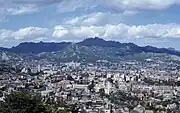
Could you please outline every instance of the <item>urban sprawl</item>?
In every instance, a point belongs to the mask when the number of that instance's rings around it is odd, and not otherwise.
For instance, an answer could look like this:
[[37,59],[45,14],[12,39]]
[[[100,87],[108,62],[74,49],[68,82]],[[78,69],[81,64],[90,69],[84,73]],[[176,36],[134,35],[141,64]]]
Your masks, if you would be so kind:
[[88,113],[180,113],[180,66],[178,63],[170,61],[165,57],[153,57],[150,59],[146,59],[142,61],[138,61],[134,60],[128,61],[111,62],[106,60],[99,60],[93,63],[75,62],[67,62],[49,61],[45,59],[35,60],[23,60],[13,61],[8,59],[4,53],[0,66],[0,101],[4,101],[5,95],[15,91],[25,90],[32,93],[36,93],[40,94],[44,97],[49,98],[55,102],[63,102],[69,105],[75,104],[79,108],[78,110],[79,112],[84,111]]

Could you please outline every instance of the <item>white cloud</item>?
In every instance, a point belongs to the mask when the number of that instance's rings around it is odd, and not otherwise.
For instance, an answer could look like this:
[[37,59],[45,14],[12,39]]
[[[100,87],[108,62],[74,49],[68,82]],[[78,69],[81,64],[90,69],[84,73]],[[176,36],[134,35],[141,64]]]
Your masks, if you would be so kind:
[[47,5],[61,2],[62,1],[64,0],[1,0],[0,3],[1,4],[28,4],[41,5]]
[[[56,3],[60,6],[59,7],[60,12],[65,12],[74,11],[79,8],[89,9],[94,8],[96,8],[96,6],[100,6],[110,10],[119,11],[123,11],[144,10],[160,10],[165,9],[173,5],[178,4],[180,3],[180,1],[178,0],[110,0],[75,0],[50,0],[49,4],[50,3]],[[41,0],[42,3],[46,4],[48,3],[44,1],[46,0]],[[39,2],[33,2],[37,4]]]
[[38,11],[38,8],[36,6],[32,5],[18,5],[16,6],[11,8],[7,8],[6,11],[8,14],[14,15],[18,15],[23,14],[30,13]]
[[38,38],[47,37],[49,34],[49,30],[47,28],[33,27],[28,27],[26,28],[20,29],[17,31],[13,33],[14,38],[18,40],[32,40]]
[[134,15],[138,13],[138,11],[126,10],[122,13],[124,16],[130,16]]
[[179,4],[180,2],[179,0],[110,0],[112,1],[106,0],[98,0],[99,4],[111,9],[116,10],[114,11],[129,10],[159,10],[167,8],[171,6],[172,5]]
[[3,8],[4,12],[2,13],[6,13],[14,15],[30,13],[37,11],[42,7],[44,7],[55,4],[55,7],[57,7],[58,12],[70,12],[74,11],[79,8],[88,9],[93,7],[94,2],[93,1],[95,0],[1,0],[0,3],[0,10],[2,10]]
[[95,12],[97,13],[93,13],[81,16],[76,17],[72,19],[67,20],[65,23],[66,24],[76,26],[81,26],[79,25],[83,26],[98,25],[113,24],[117,24],[122,22],[124,17],[128,16],[129,15],[131,14],[124,14],[127,12],[123,13],[118,13],[102,12]]
[[3,16],[11,15],[15,15],[26,14],[35,12],[39,10],[41,8],[39,7],[47,6],[51,4],[54,4],[59,2],[62,0],[1,0],[0,3],[0,15],[5,15]]
[[7,6],[2,6],[2,8],[0,4],[0,15],[3,15],[1,16],[6,17],[8,15],[16,15],[27,14],[31,13],[36,12],[39,10],[38,7],[37,7],[34,5],[14,5],[10,4],[7,8]]
[[[120,40],[123,39],[136,39],[140,38],[144,39],[148,38],[159,39],[176,38],[180,38],[180,25],[174,24],[164,24],[166,25],[160,24],[151,24],[147,25],[131,26],[124,24],[120,23],[122,24],[114,25],[109,24],[102,26],[88,26],[70,27],[62,27],[62,29],[55,29],[54,34],[61,34],[59,35],[52,35],[58,37],[60,37],[58,38],[65,40],[63,39],[73,40],[73,38],[79,38],[96,37],[94,36],[102,37],[106,39]],[[64,32],[65,29],[65,34]]]
[[16,31],[4,29],[0,30],[0,37],[1,37],[0,39],[1,41],[6,40],[18,40],[29,41],[33,41],[38,39],[39,38],[49,38],[47,37],[52,35],[51,34],[50,30],[46,29],[48,28],[33,27],[28,27],[26,28],[22,28]]
[[56,26],[54,29],[54,31],[52,35],[54,37],[62,37],[68,34],[68,30],[61,26]]
[[12,33],[14,33],[10,30],[2,29],[0,31],[0,38],[1,42],[3,40],[8,40],[12,38]]
[[86,10],[93,8],[95,4],[95,1],[94,3],[95,0],[63,0],[59,3],[58,4],[57,6],[58,12],[62,12],[60,13],[65,12],[71,12],[77,10],[77,9]]
[[[0,0],[0,22],[6,20],[7,15],[19,15],[33,13],[38,11],[51,5],[53,5],[57,8],[57,12],[64,13],[71,12],[75,11],[82,12],[86,10],[95,11],[96,13],[75,18],[74,20],[70,20],[68,21],[77,24],[79,24],[75,21],[82,20],[83,20],[82,25],[97,25],[98,21],[100,25],[111,24],[118,24],[115,22],[122,22],[122,16],[127,16],[134,15],[138,12],[142,10],[162,10],[176,4],[179,4],[180,2],[179,0],[110,0],[112,1],[106,0]],[[108,12],[113,12],[112,14],[110,13],[98,13],[96,12],[100,9],[104,9]]]
[[[47,6],[54,4],[56,4],[57,8],[59,12],[69,12],[74,11],[78,9],[82,9],[81,10],[85,9],[85,10],[99,7],[103,7],[107,9],[108,10],[114,11],[118,11],[122,12],[123,11],[127,11],[124,13],[130,14],[134,13],[139,10],[160,10],[165,9],[173,5],[178,4],[180,3],[180,1],[178,0],[110,0],[112,1],[108,0],[1,0],[0,3],[1,10],[3,8],[4,8],[8,10],[13,14],[19,14],[32,12],[36,11],[31,7],[32,5],[35,9],[39,9],[40,7]],[[14,13],[12,9],[16,10],[16,12]],[[25,7],[28,6],[29,4],[29,7]],[[19,7],[24,6],[21,8]],[[21,11],[18,11],[19,10]]]
[[150,43],[149,39],[154,41],[171,39],[173,40],[180,39],[180,25],[178,24],[158,24],[140,25],[136,26],[132,25],[132,26],[120,23],[121,24],[114,25],[110,24],[99,26],[92,25],[90,26],[77,26],[71,27],[73,26],[64,25],[56,26],[52,29],[37,27],[32,27],[22,28],[18,30],[16,30],[0,29],[0,40],[2,44],[14,41],[21,43],[19,42],[24,41],[41,41],[39,40],[46,41],[51,41],[49,40],[60,41],[65,40],[72,41],[74,40],[79,41],[89,37],[100,37],[106,39],[117,40],[124,40],[128,41],[128,40],[132,42],[134,40],[148,40]]

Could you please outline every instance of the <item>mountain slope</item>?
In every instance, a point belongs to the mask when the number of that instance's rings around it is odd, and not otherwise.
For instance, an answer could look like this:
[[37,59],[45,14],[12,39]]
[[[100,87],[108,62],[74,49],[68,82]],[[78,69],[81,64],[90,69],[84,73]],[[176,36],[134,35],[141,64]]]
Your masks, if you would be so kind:
[[71,42],[67,42],[55,43],[46,43],[42,42],[36,43],[28,42],[24,42],[26,43],[22,43],[15,47],[10,48],[8,51],[16,53],[37,53],[46,52],[59,51],[63,49],[69,45],[71,44]]
[[158,48],[150,46],[144,46],[146,47],[141,47],[144,52],[148,52],[157,53],[167,53],[168,54],[180,56],[180,52],[175,50],[164,48]]
[[[91,51],[94,51],[94,55],[101,53],[101,52],[98,51],[101,50],[106,54],[103,55],[106,55],[107,50],[113,55],[116,54],[114,55],[122,56],[135,54],[140,53],[150,53],[148,52],[157,53],[163,53],[180,56],[180,52],[173,49],[159,48],[154,47],[150,46],[141,47],[136,45],[132,43],[122,43],[114,41],[107,41],[97,37],[93,38],[89,38],[75,44],[77,46],[77,50],[80,52],[84,52],[86,54],[92,54]],[[15,53],[21,53],[28,54],[32,53],[37,54],[44,52],[56,52],[60,51],[60,53],[65,52],[65,53],[69,51],[71,49],[67,49],[73,44],[70,42],[52,43],[48,43],[40,42],[38,43],[26,42],[18,45],[18,46],[7,49],[8,48],[0,48],[1,51],[7,51]],[[85,50],[87,51],[84,51]]]
[[122,43],[114,41],[106,41],[97,37],[94,38],[90,38],[86,39],[81,42],[77,43],[78,45],[85,46],[93,46],[108,47],[112,47],[119,48],[125,51],[121,51],[123,52],[131,52],[132,54],[135,53],[139,53],[143,52],[148,53],[146,52],[159,53],[166,53],[168,54],[180,56],[180,51],[177,51],[173,49],[162,48],[158,48],[150,46],[141,47],[136,45],[133,43]]
[[61,51],[57,52],[45,53],[40,53],[39,56],[41,58],[54,59],[60,61],[79,61],[77,62],[85,61],[89,61],[89,62],[94,61],[101,60],[99,59],[105,60],[109,60],[113,61],[122,59],[121,58],[119,54],[118,56],[118,52],[122,51],[121,50],[117,48],[113,47],[106,47],[94,46],[90,47],[86,46],[81,46],[77,44],[72,44],[74,45],[71,45]]
[[165,53],[161,53],[143,52],[133,52],[128,49],[130,48],[124,48],[110,47],[92,46],[84,46],[76,44],[73,44],[60,51],[54,52],[42,53],[38,54],[38,57],[41,59],[46,59],[54,61],[69,62],[73,61],[80,62],[89,62],[93,63],[97,61],[102,60],[114,62],[125,61],[130,60],[134,60],[143,61],[146,59],[156,58],[165,59],[171,59],[171,57],[172,55]]

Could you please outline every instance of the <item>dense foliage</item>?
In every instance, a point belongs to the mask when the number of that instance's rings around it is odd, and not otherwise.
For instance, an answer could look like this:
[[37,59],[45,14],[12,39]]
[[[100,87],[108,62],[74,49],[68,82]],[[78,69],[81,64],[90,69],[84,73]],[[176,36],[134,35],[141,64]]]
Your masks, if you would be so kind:
[[59,105],[52,103],[43,101],[43,99],[40,95],[36,94],[37,95],[27,93],[25,92],[15,92],[11,94],[6,96],[5,97],[4,101],[1,101],[0,104],[0,113],[69,113],[71,111],[70,106],[61,105],[60,107]]

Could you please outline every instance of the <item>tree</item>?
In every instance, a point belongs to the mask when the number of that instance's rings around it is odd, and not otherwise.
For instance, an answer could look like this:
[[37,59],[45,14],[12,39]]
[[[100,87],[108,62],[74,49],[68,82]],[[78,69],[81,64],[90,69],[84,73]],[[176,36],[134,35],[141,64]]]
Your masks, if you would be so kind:
[[49,113],[49,112],[46,108],[46,107],[41,100],[41,97],[38,95],[30,95],[29,93],[23,92],[13,92],[12,94],[8,95],[7,94],[4,100],[6,102],[1,102],[0,107],[1,107],[0,112],[3,113]]
[[88,89],[92,92],[94,92],[95,88],[94,90],[95,84],[93,80],[89,86],[88,84]]
[[74,81],[75,81],[73,77],[70,75],[68,75],[67,78],[67,80]]
[[61,103],[55,104],[54,102],[50,103],[43,101],[43,98],[38,94],[32,94],[25,92],[14,92],[10,94],[5,96],[4,102],[0,101],[0,113],[70,113],[71,110],[72,112],[71,106],[64,104],[59,104]]
[[105,95],[105,91],[104,88],[100,88],[102,89],[99,89],[100,97],[102,97],[102,99]]
[[180,86],[180,81],[177,81],[176,84],[178,86]]

